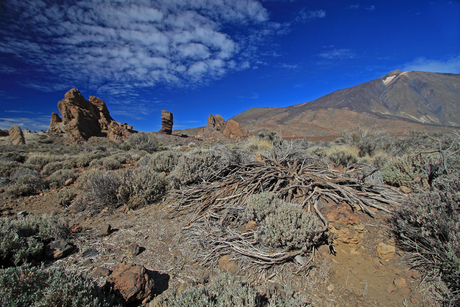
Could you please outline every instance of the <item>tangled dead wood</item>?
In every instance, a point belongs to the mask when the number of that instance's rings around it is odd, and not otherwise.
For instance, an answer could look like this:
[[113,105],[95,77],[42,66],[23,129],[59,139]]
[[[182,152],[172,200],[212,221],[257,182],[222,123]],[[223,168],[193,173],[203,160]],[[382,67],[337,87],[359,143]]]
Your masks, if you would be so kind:
[[[207,247],[208,252],[204,257],[205,261],[231,251],[250,258],[256,263],[267,266],[279,264],[292,259],[296,256],[307,253],[313,246],[317,245],[328,228],[328,222],[321,213],[319,206],[323,203],[330,201],[347,203],[354,210],[356,205],[369,215],[374,216],[374,212],[369,208],[373,208],[386,212],[390,212],[388,207],[401,201],[402,195],[397,191],[387,186],[365,183],[362,176],[358,178],[344,174],[332,169],[322,161],[289,159],[279,162],[274,158],[264,157],[264,161],[255,161],[246,164],[229,166],[214,174],[209,181],[186,190],[176,190],[172,195],[175,202],[170,208],[169,212],[171,217],[178,215],[191,214],[188,225],[184,229],[189,230],[199,237],[201,245]],[[322,220],[323,226],[317,229],[312,229],[311,233],[318,234],[311,242],[305,242],[305,247],[299,250],[291,250],[287,249],[274,253],[265,251],[258,247],[258,243],[253,231],[248,230],[243,233],[239,233],[229,228],[230,223],[237,224],[241,221],[241,212],[247,204],[247,200],[251,195],[265,192],[271,192],[284,201],[297,203],[309,213],[314,213]],[[355,174],[359,170],[359,166],[354,169]]]

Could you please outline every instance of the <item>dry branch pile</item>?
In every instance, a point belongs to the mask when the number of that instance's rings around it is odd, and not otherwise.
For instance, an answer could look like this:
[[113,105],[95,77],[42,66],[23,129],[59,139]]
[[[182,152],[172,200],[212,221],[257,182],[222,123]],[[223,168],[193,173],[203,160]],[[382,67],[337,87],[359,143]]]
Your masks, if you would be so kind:
[[[361,169],[362,176],[356,176],[361,166],[356,166],[353,170],[354,175],[343,174],[330,168],[323,162],[315,160],[284,159],[281,163],[275,158],[264,157],[264,161],[255,161],[246,164],[229,166],[214,174],[209,182],[198,185],[186,190],[176,190],[172,195],[175,202],[170,208],[171,217],[184,214],[191,216],[186,230],[193,234],[207,251],[205,261],[233,251],[240,255],[249,257],[256,263],[268,266],[279,264],[311,251],[313,247],[327,240],[326,232],[328,228],[328,222],[319,211],[321,204],[331,201],[348,203],[354,211],[356,205],[370,215],[375,215],[369,208],[374,208],[389,213],[389,206],[399,203],[402,197],[398,191],[387,186],[365,183],[364,178],[370,174]],[[268,192],[275,194],[277,198],[295,204],[309,214],[318,216],[322,223],[316,223],[317,226],[310,229],[309,239],[301,249],[285,248],[273,253],[273,247],[261,245],[256,231],[251,230],[237,231],[237,227],[246,223],[243,216],[249,198],[253,195]]]

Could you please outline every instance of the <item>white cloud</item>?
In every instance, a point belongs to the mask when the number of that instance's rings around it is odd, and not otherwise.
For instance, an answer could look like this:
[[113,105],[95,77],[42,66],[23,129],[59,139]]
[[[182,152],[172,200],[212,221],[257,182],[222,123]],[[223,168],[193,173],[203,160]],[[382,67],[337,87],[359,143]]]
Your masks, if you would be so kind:
[[372,5],[369,7],[364,8],[369,11],[374,11],[376,9],[374,5]]
[[40,117],[28,118],[0,118],[0,129],[4,130],[8,130],[12,125],[17,125],[23,129],[29,129],[33,131],[38,131],[45,130],[49,129],[50,116],[38,116]]
[[[221,77],[230,71],[249,68],[255,64],[258,44],[268,35],[274,34],[280,27],[269,21],[267,11],[258,0],[220,0],[216,1],[202,0],[131,0],[123,1],[101,0],[84,0],[73,2],[64,1],[57,4],[53,1],[27,0],[9,0],[0,14],[0,28],[4,29],[0,34],[0,53],[14,57],[43,80],[39,82],[28,78],[22,84],[45,91],[61,90],[71,84],[81,84],[88,88],[104,89],[105,85],[110,83],[118,92],[131,93],[135,87],[149,87],[161,84],[185,86],[193,86]],[[0,73],[13,73],[18,71],[3,64],[0,68]],[[307,13],[315,18],[321,18],[321,12]],[[232,32],[225,32],[225,28],[231,28]]]
[[345,8],[347,9],[359,9],[360,5],[361,4],[352,4],[354,5],[350,5]]
[[460,74],[460,55],[456,55],[458,56],[453,56],[442,59],[428,59],[424,57],[420,57],[411,62],[407,63],[403,65],[403,71],[422,71],[444,73],[449,73]]
[[356,57],[355,53],[352,50],[348,49],[340,49],[334,48],[333,50],[325,51],[324,51],[317,55],[323,58],[331,60],[336,59],[351,59]]
[[296,19],[296,21],[310,21],[326,17],[326,11],[324,10],[318,10],[312,11],[305,9],[304,9],[300,11],[298,16]]

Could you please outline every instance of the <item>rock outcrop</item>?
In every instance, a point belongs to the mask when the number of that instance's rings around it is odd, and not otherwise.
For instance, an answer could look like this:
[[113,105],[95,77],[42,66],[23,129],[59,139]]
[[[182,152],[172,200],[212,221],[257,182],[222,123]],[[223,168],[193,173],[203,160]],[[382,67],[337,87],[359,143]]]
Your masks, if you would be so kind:
[[53,112],[50,124],[50,132],[55,133],[60,133],[65,132],[72,143],[76,143],[86,141],[91,137],[96,136],[107,136],[109,139],[117,142],[128,138],[130,134],[136,132],[132,126],[114,121],[110,114],[104,101],[97,97],[91,96],[88,102],[77,89],[72,89],[65,94],[65,98],[58,103],[58,108],[62,118],[57,114]]
[[239,123],[233,120],[228,120],[227,122],[219,115],[209,115],[206,127],[202,128],[201,131],[197,137],[207,141],[216,141],[228,139],[232,141],[237,141],[245,139],[252,135],[249,131],[241,127]]
[[9,134],[8,130],[1,130],[0,128],[0,137],[10,136],[9,135]]
[[116,267],[114,271],[107,280],[107,283],[112,286],[114,290],[120,294],[127,303],[139,301],[141,302],[149,298],[153,295],[154,285],[154,280],[150,278],[147,271],[143,266],[129,263],[121,263]]
[[25,140],[23,132],[19,126],[17,125],[13,125],[9,130],[9,134],[11,142],[14,145],[21,145],[25,144]]
[[164,110],[162,110],[162,118],[161,116],[162,127],[160,131],[158,132],[161,133],[170,135],[172,134],[173,120],[173,115],[171,112]]

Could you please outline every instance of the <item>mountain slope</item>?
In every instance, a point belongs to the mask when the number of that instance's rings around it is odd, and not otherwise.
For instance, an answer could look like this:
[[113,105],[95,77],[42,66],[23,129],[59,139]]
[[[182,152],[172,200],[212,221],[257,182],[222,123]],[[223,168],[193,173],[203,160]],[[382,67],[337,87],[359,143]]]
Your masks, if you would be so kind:
[[379,129],[383,129],[393,134],[400,134],[409,130],[421,130],[437,132],[445,132],[460,127],[460,75],[420,72],[416,71],[408,72],[394,71],[381,78],[352,87],[337,91],[310,102],[283,108],[258,108],[250,109],[232,118],[237,121],[247,129],[254,133],[268,129],[282,132],[285,137],[333,138],[340,135],[344,130],[351,130],[357,127]]

